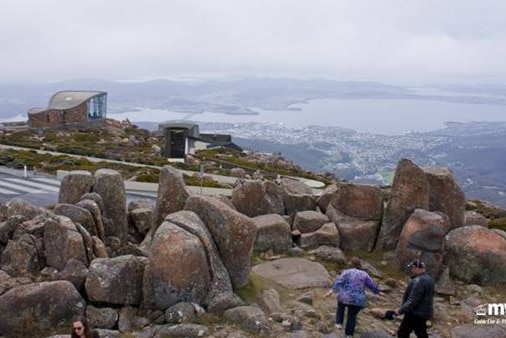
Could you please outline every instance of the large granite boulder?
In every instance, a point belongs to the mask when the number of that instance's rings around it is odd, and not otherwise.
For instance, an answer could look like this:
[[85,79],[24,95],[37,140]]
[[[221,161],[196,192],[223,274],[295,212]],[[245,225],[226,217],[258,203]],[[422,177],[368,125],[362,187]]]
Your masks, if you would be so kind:
[[58,203],[63,203],[74,204],[78,202],[84,194],[91,192],[94,182],[94,178],[89,171],[79,170],[74,170],[76,171],[71,171],[66,175],[63,178],[60,185],[60,189],[59,194]]
[[84,314],[86,303],[79,293],[71,283],[67,281],[55,281],[51,282],[34,283],[16,287],[8,291],[0,297],[0,329],[4,337],[8,338],[13,337],[45,337],[55,332],[68,331],[69,325],[74,317]]
[[263,215],[252,218],[252,220],[257,229],[257,236],[254,245],[254,250],[262,252],[271,251],[276,254],[285,252],[292,247],[292,239],[290,226],[286,220],[281,216],[277,214],[266,214],[268,215]]
[[200,304],[210,289],[211,276],[206,253],[198,237],[168,221],[164,221],[157,229],[149,249],[149,260],[145,268],[143,280],[143,300],[145,308],[164,310],[170,306],[182,301],[193,302]]
[[305,211],[297,212],[294,219],[293,224],[293,230],[297,230],[303,233],[308,233],[316,231],[322,227],[325,224],[329,222],[329,220],[327,216],[319,212],[312,210]]
[[157,197],[154,215],[154,226],[153,230],[162,223],[166,215],[170,214],[177,211],[182,210],[187,200],[191,193],[187,188],[182,175],[178,170],[168,165],[160,169]]
[[313,232],[300,234],[300,236],[295,236],[297,245],[302,248],[305,248],[321,246],[329,246],[340,247],[340,238],[339,233],[335,224],[331,222],[326,223],[317,230]]
[[15,215],[21,215],[28,220],[40,215],[48,213],[44,208],[38,207],[29,202],[19,198],[11,198],[5,205],[4,218],[7,219]]
[[444,213],[449,216],[451,227],[453,229],[464,225],[464,216],[466,199],[463,191],[454,179],[451,171],[447,168],[434,168],[424,168],[430,187],[429,208],[430,211],[439,211]]
[[[101,209],[99,204],[95,200],[89,199],[82,199],[75,205],[87,210],[92,216],[94,223],[96,231],[96,235],[103,240],[105,239],[105,228],[104,223],[102,218],[103,208]],[[92,233],[92,231],[89,232]]]
[[44,267],[42,247],[39,240],[34,235],[28,234],[24,234],[15,240],[9,240],[3,252],[0,256],[1,260],[0,267],[12,276],[21,277],[28,277],[35,276]]
[[250,218],[235,210],[219,200],[215,198],[207,196],[190,196],[186,202],[185,209],[195,212],[207,226],[215,242],[221,257],[229,273],[234,288],[239,288],[245,286],[249,280],[249,273],[251,265],[251,256],[258,229]]
[[268,214],[278,214],[283,215],[284,211],[283,196],[281,188],[275,183],[271,181],[240,181],[233,190],[231,200],[236,210],[250,217]]
[[401,159],[398,164],[396,169],[389,199],[385,211],[379,235],[377,248],[380,249],[392,250],[396,248],[398,240],[404,224],[411,214],[416,209],[422,209],[429,210],[429,184],[427,176],[423,170],[408,159]]
[[144,271],[148,258],[128,255],[111,258],[97,258],[91,262],[85,284],[86,293],[91,302],[119,305],[137,305],[141,304],[142,298],[142,283]]
[[111,219],[111,223],[105,228],[106,235],[116,237],[120,239],[122,243],[126,243],[128,232],[127,218],[126,201],[125,187],[123,179],[120,173],[114,170],[108,169],[98,169],[94,175],[94,182],[92,191],[98,194],[102,197],[104,205],[104,216]]
[[74,223],[78,223],[82,225],[91,235],[98,235],[97,227],[96,227],[94,218],[91,212],[86,209],[73,204],[60,203],[54,206],[53,212],[57,215],[65,216],[71,219]]
[[263,337],[267,337],[272,336],[272,330],[271,325],[269,321],[264,313],[260,308],[252,306],[241,306],[234,308],[230,309],[224,312],[223,317],[229,322],[237,325],[244,330],[256,336]]
[[45,225],[43,238],[44,242],[46,265],[53,267],[59,270],[63,269],[67,261],[71,258],[79,260],[88,266],[88,260],[83,238],[76,226],[70,219],[64,216],[55,216],[54,218],[48,219]]
[[304,258],[282,258],[277,260],[259,264],[253,267],[252,272],[259,276],[289,289],[293,289],[320,288],[326,288],[332,285],[331,277],[325,267],[319,263],[310,261]]
[[291,217],[295,217],[296,213],[301,211],[310,210],[316,210],[316,200],[314,196],[311,188],[303,182],[294,179],[286,178],[281,179],[281,185],[283,193],[283,197],[285,209],[285,213]]
[[219,254],[215,243],[208,229],[196,213],[186,210],[182,210],[168,215],[165,220],[177,225],[183,229],[196,236],[200,241],[206,253],[208,262],[211,281],[210,289],[203,302],[209,312],[222,311],[229,308],[243,303],[233,292],[232,283],[228,272]]
[[321,193],[318,197],[316,201],[317,205],[324,214],[326,211],[327,206],[329,205],[331,201],[338,192],[340,185],[339,183],[333,183],[326,187]]
[[462,227],[452,230],[447,234],[445,244],[445,254],[444,259],[450,270],[451,275],[465,282],[479,284],[505,283],[506,279],[506,239],[495,232],[484,227],[475,225]]
[[89,324],[95,328],[102,329],[112,329],[116,324],[118,320],[118,310],[110,307],[96,307],[90,304],[86,308],[86,317],[88,320]]
[[357,251],[362,250],[369,251],[373,250],[380,224],[379,221],[372,221],[362,220],[348,216],[337,210],[331,205],[328,206],[326,214],[331,221],[337,226],[339,237],[340,248],[344,251]]
[[66,280],[72,283],[76,289],[80,292],[84,292],[84,286],[88,272],[86,265],[82,262],[71,257],[66,263],[63,270],[58,272],[54,275],[53,280]]
[[346,183],[342,183],[333,195],[330,203],[331,205],[345,214],[352,217],[365,220],[381,220],[383,212],[383,198],[380,188],[376,186],[368,185]]
[[396,251],[397,258],[400,264],[401,270],[408,263],[414,259],[420,259],[426,263],[426,268],[428,273],[435,278],[438,276],[441,271],[443,261],[444,243],[444,237],[449,227],[449,221],[446,215],[420,209],[416,209],[407,221],[404,226],[400,236]]

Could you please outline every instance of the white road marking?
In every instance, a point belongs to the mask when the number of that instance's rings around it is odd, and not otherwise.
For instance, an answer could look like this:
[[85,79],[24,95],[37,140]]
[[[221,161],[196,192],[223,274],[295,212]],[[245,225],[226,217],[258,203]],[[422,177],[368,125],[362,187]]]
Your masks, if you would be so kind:
[[30,181],[30,180],[14,178],[7,178],[8,181],[18,183],[32,187],[39,188],[48,191],[55,192],[59,192],[59,188],[45,184]]

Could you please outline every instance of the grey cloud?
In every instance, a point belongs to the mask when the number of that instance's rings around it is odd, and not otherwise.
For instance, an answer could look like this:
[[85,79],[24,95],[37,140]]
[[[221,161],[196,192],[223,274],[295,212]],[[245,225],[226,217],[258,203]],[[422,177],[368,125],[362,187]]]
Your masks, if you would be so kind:
[[351,0],[345,1],[323,0],[206,0],[85,1],[46,0],[42,1],[17,0],[1,0],[0,5],[0,81],[31,80],[52,80],[80,77],[104,77],[123,78],[135,76],[163,77],[190,74],[279,74],[379,79],[383,78],[465,76],[471,77],[505,76],[506,68],[503,61],[506,57],[506,25],[502,16],[506,9],[506,2],[499,0],[472,1],[468,0],[421,0],[403,1]]

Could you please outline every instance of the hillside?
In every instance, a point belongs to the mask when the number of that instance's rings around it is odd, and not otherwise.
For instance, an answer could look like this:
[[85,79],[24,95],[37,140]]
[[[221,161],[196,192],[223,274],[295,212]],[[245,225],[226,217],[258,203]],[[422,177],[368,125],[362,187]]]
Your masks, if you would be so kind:
[[[165,143],[162,137],[156,133],[138,127],[126,121],[108,120],[108,126],[104,128],[89,129],[49,130],[42,132],[31,130],[13,130],[5,129],[0,131],[0,144],[16,147],[21,147],[27,150],[5,149],[0,150],[0,165],[22,170],[25,165],[31,170],[33,169],[53,175],[59,170],[86,170],[93,172],[100,168],[109,168],[117,170],[123,175],[124,180],[151,182],[158,182],[159,169],[169,163],[161,154],[161,149]],[[319,180],[328,184],[334,178],[305,170],[280,156],[254,152],[243,153],[226,150],[211,150],[209,151],[199,151],[194,155],[188,156],[186,163],[171,163],[177,168],[195,172],[193,177],[185,175],[186,183],[190,185],[202,185],[198,173],[202,164],[206,173],[210,173],[231,176],[231,168],[243,168],[248,176],[258,172],[266,178],[275,179],[278,175],[304,177]],[[206,187],[231,187],[208,179],[203,182]],[[116,162],[99,162],[87,160],[86,157],[111,160]],[[136,166],[128,165],[133,162]]]

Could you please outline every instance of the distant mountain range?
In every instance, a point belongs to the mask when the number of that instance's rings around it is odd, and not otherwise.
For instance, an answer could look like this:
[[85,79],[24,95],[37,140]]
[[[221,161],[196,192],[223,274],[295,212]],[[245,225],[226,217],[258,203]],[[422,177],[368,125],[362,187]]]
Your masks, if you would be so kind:
[[506,105],[506,86],[499,85],[477,86],[429,86],[431,90],[423,91],[373,82],[358,82],[321,79],[255,78],[245,79],[200,80],[190,81],[156,80],[145,82],[127,82],[87,79],[47,83],[0,84],[0,120],[18,116],[26,116],[28,109],[35,107],[46,107],[52,94],[62,90],[98,90],[108,92],[108,112],[115,113],[133,110],[140,107],[193,113],[207,111],[230,114],[255,114],[251,107],[272,110],[288,110],[292,104],[306,102],[312,99],[329,98],[354,99],[367,98],[431,100],[436,101]]
[[[398,136],[373,135],[336,127],[318,126],[296,129],[274,124],[250,123],[239,124],[215,123],[199,123],[203,132],[218,132],[232,134],[235,142],[243,147],[274,152],[281,152],[284,157],[309,170],[333,172],[337,177],[351,181],[384,184],[389,183],[398,160],[404,157],[410,158],[421,166],[436,165],[449,166],[469,197],[489,201],[506,209],[506,141],[506,123],[449,123],[444,129],[422,133],[410,133]],[[229,114],[256,114],[252,107],[269,110],[281,110],[294,109],[291,105],[321,98],[356,99],[366,98],[426,100],[480,104],[506,105],[506,85],[462,85],[430,86],[415,89],[372,82],[353,82],[318,79],[254,78],[250,79],[234,79],[183,81],[159,80],[144,82],[123,82],[100,80],[76,80],[52,83],[12,84],[0,84],[0,120],[20,116],[26,118],[28,108],[46,106],[52,94],[61,90],[99,90],[108,92],[108,113],[117,113],[147,108],[193,113],[208,111]],[[156,128],[157,122],[134,122],[148,129]]]

